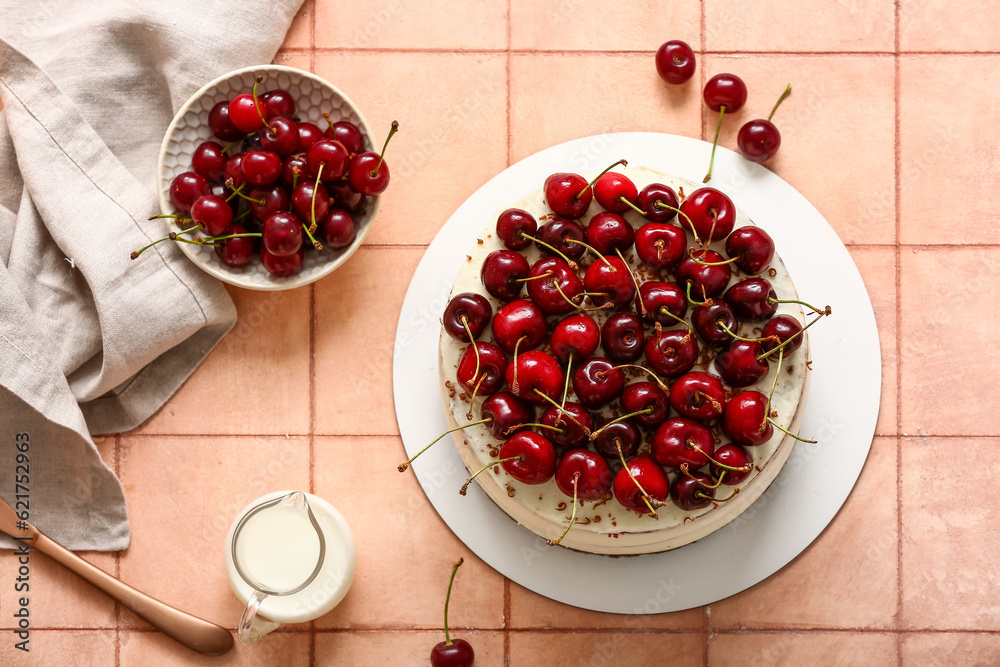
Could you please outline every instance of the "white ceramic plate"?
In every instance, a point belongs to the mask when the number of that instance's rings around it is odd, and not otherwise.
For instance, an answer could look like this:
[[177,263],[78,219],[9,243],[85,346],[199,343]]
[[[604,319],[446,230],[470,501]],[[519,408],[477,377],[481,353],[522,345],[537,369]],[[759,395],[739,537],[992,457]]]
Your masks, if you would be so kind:
[[[161,211],[165,214],[176,213],[169,196],[169,184],[178,174],[191,170],[191,157],[195,148],[204,141],[216,140],[208,125],[208,113],[217,102],[230,100],[241,92],[251,92],[256,75],[264,76],[259,93],[276,88],[284,89],[292,94],[296,102],[296,116],[324,129],[328,126],[321,113],[327,110],[334,122],[345,118],[355,124],[363,134],[365,150],[373,150],[370,129],[361,112],[342,92],[320,77],[294,68],[275,65],[261,65],[233,71],[210,82],[192,96],[178,112],[166,132],[160,152],[158,168],[158,189]],[[182,243],[178,244],[185,254],[203,270],[227,283],[254,290],[285,290],[308,284],[326,276],[342,264],[360,247],[371,228],[379,206],[380,197],[369,198],[365,215],[354,218],[358,229],[354,242],[346,248],[339,250],[306,251],[301,272],[293,276],[278,278],[270,275],[256,256],[244,267],[231,267],[220,262],[212,247]],[[179,231],[179,227],[167,219],[164,232]]]
[[[801,434],[821,441],[817,446],[798,442],[782,472],[764,495],[736,520],[700,541],[672,551],[632,557],[606,557],[546,546],[542,539],[517,525],[474,484],[465,498],[457,493],[468,475],[455,448],[447,440],[425,452],[412,466],[421,486],[444,521],[471,550],[503,575],[532,591],[567,604],[598,611],[631,614],[670,612],[708,604],[742,591],[773,574],[802,552],[826,527],[846,500],[862,469],[873,438],[880,401],[881,365],[877,328],[871,303],[857,268],[832,228],[802,195],[776,175],[728,150],[719,148],[710,185],[726,192],[756,223],[771,234],[802,298],[817,305],[832,305],[834,316],[809,330],[814,370]],[[508,168],[473,194],[445,224],[419,264],[406,295],[397,330],[393,368],[395,410],[408,457],[447,429],[438,386],[437,351],[440,320],[454,280],[469,248],[490,219],[502,208],[541,187],[546,176],[558,171],[599,171],[619,158],[701,182],[712,146],[699,140],[655,133],[622,133],[578,139],[546,149]]]

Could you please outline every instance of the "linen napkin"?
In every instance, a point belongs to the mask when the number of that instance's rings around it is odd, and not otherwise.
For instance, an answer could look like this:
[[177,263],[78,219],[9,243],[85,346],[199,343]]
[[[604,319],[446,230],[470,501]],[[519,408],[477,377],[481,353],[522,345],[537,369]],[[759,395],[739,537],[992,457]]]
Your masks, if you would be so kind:
[[138,0],[84,3],[68,0],[0,1],[0,349],[0,495],[47,534],[71,549],[118,550],[128,546],[129,530],[122,486],[101,459],[90,434],[123,432],[137,426],[160,408],[234,324],[236,312],[223,286],[192,264],[173,244],[161,244],[132,262],[129,253],[164,234],[163,224],[146,218],[158,212],[156,165],[161,140],[173,115],[192,93],[213,78],[237,68],[271,61],[302,0],[244,0],[239,3]]

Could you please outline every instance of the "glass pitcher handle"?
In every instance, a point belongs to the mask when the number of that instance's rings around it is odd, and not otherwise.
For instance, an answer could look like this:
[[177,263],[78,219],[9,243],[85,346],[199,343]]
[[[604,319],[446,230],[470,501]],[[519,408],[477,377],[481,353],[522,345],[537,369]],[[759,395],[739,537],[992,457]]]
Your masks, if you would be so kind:
[[261,633],[259,628],[255,626],[254,622],[259,608],[263,601],[267,596],[259,591],[255,591],[248,601],[240,621],[237,634],[241,643],[245,644],[249,644],[257,640],[268,631]]

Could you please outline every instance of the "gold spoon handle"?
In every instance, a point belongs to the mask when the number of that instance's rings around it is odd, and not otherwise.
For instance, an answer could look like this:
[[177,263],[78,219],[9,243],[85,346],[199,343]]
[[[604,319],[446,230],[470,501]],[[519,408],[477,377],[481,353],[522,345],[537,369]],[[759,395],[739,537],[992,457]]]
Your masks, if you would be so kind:
[[229,630],[179,610],[135,589],[86,561],[37,530],[33,528],[34,538],[29,544],[87,581],[172,638],[197,652],[209,655],[218,655],[228,652],[233,646],[233,637]]

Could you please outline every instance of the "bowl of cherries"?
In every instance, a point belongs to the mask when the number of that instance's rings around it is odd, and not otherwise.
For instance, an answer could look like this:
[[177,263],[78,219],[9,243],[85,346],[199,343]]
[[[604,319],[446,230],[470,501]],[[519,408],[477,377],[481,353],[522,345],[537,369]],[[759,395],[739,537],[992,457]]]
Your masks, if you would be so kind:
[[281,290],[302,286],[324,277],[345,262],[362,243],[371,228],[389,178],[389,167],[383,156],[389,139],[399,126],[394,122],[379,153],[372,139],[371,130],[357,106],[334,86],[313,74],[289,67],[268,65],[240,69],[217,78],[195,93],[176,114],[163,139],[158,166],[158,193],[167,236],[131,253],[134,260],[157,242],[176,241],[191,260],[208,273],[232,285],[259,290]]

